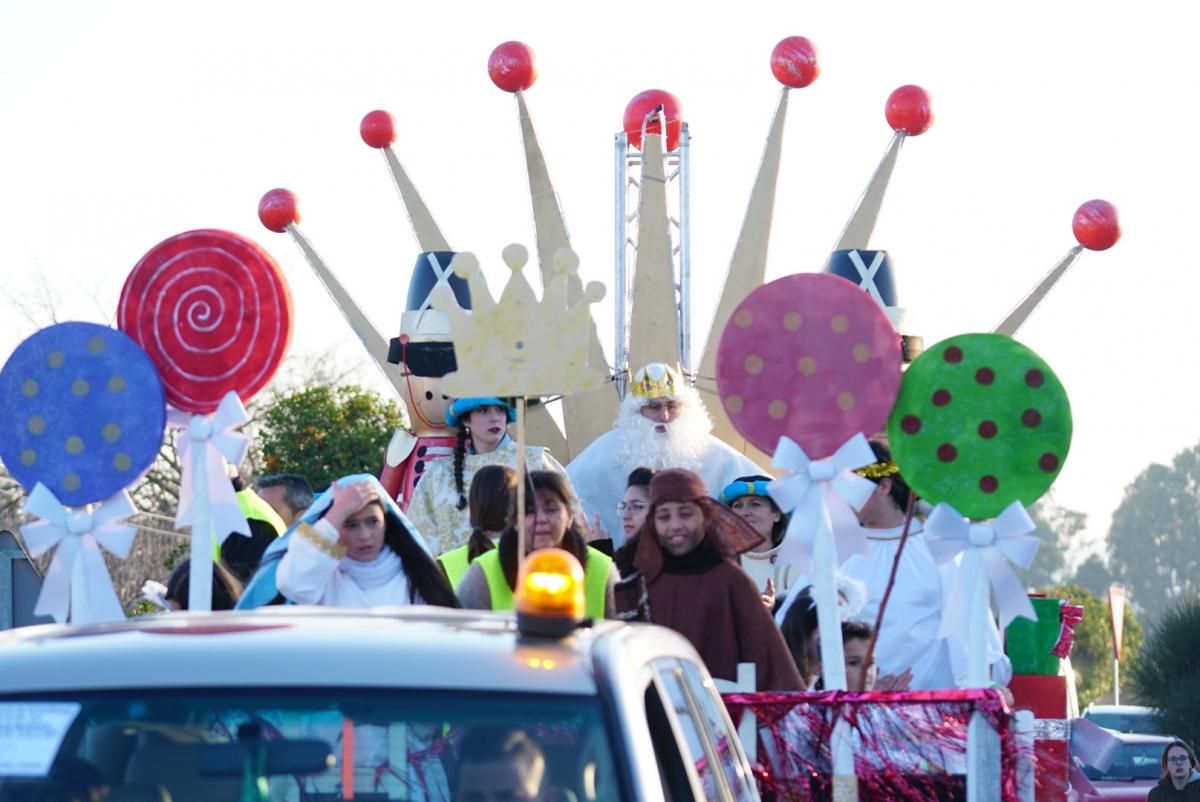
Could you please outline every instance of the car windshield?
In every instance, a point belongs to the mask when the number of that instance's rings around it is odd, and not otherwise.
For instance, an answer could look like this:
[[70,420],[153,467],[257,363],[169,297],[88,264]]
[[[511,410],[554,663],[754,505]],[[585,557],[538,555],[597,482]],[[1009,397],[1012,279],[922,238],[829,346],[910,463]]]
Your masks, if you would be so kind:
[[12,697],[0,696],[0,802],[56,800],[141,799],[180,802],[333,802],[337,800],[485,801],[554,798],[615,802],[623,797],[599,702],[590,697],[444,691],[403,692],[357,688],[312,691],[287,689],[136,691]]
[[1145,733],[1154,734],[1158,732],[1156,720],[1153,713],[1107,712],[1090,712],[1085,715],[1086,718],[1099,726],[1119,732],[1134,733]]
[[1162,774],[1160,763],[1164,743],[1125,743],[1118,748],[1108,769],[1104,771],[1085,764],[1083,768],[1086,776],[1093,781],[1148,780],[1158,780]]

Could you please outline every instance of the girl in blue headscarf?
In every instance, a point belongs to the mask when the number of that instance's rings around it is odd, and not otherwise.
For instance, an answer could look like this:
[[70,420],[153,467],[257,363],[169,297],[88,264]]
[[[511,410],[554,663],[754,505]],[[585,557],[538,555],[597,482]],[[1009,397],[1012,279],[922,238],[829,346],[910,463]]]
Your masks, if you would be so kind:
[[237,607],[244,609],[277,602],[280,598],[294,603],[356,608],[387,605],[426,604],[459,608],[457,599],[422,539],[374,476],[362,474],[340,478],[314,502],[295,525],[269,548]]

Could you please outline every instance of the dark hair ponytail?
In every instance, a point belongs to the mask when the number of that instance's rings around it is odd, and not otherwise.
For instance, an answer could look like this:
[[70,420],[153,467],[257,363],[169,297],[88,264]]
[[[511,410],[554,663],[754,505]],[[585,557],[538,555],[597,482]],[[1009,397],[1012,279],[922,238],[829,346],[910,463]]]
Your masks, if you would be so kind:
[[385,512],[385,545],[390,548],[398,555],[409,586],[409,599],[411,603],[456,608],[461,606],[444,572],[435,561],[416,540],[418,536],[409,531],[403,524]]
[[459,496],[457,506],[458,510],[466,509],[468,503],[464,481],[464,467],[466,452],[466,444],[469,437],[465,423],[460,423],[453,453],[455,486]]

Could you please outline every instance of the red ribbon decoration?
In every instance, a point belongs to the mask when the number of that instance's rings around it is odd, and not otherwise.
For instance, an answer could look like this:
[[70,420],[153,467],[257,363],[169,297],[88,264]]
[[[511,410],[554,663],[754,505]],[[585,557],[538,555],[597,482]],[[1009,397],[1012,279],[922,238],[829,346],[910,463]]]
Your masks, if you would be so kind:
[[1060,630],[1059,637],[1051,652],[1062,659],[1069,658],[1075,638],[1075,627],[1084,618],[1084,607],[1070,604],[1069,600],[1060,604]]
[[855,734],[855,770],[860,786],[874,800],[917,802],[965,792],[967,730],[973,713],[981,713],[1001,735],[1002,802],[1017,802],[1017,765],[1021,750],[1010,726],[1011,712],[996,689],[854,693],[850,692],[726,694],[722,697],[735,723],[747,709],[756,716],[759,736],[757,755],[749,755],[760,790],[782,799],[829,799],[832,789],[832,758],[830,744],[834,724],[840,720],[848,724]]

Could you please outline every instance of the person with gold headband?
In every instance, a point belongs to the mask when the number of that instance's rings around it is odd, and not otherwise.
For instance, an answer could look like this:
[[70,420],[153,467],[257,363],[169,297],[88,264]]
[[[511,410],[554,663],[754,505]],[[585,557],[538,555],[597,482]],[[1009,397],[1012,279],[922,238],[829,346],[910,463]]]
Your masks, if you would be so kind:
[[736,680],[738,663],[754,663],[758,690],[803,690],[802,681],[784,640],[763,603],[754,581],[738,565],[738,555],[760,543],[763,538],[735,513],[709,496],[702,478],[687,469],[667,469],[656,474],[650,484],[650,509],[639,535],[633,563],[637,573],[621,583],[621,595],[616,599],[618,615],[635,610],[647,611],[650,622],[674,629],[689,639],[714,677]]
[[[913,516],[883,620],[878,635],[874,657],[881,675],[900,675],[910,669],[912,690],[953,688],[963,686],[966,679],[966,644],[939,637],[945,603],[957,565],[937,565],[924,539],[920,507]],[[839,570],[865,584],[868,597],[859,617],[874,623],[899,549],[912,492],[900,474],[887,445],[877,440],[870,441],[877,461],[855,472],[877,484],[875,490],[856,515],[869,544],[871,553],[850,555]],[[997,631],[990,634],[989,665],[993,665],[993,679],[1005,684],[1010,676]]]
[[568,464],[567,470],[589,521],[598,513],[603,528],[613,539],[614,548],[621,546],[626,539],[618,509],[626,489],[626,479],[635,468],[685,468],[696,472],[705,484],[708,495],[714,496],[739,476],[761,474],[765,472],[742,454],[711,434],[712,423],[695,388],[687,384],[677,368],[661,363],[650,363],[635,372],[610,431],[604,433],[589,445]]

